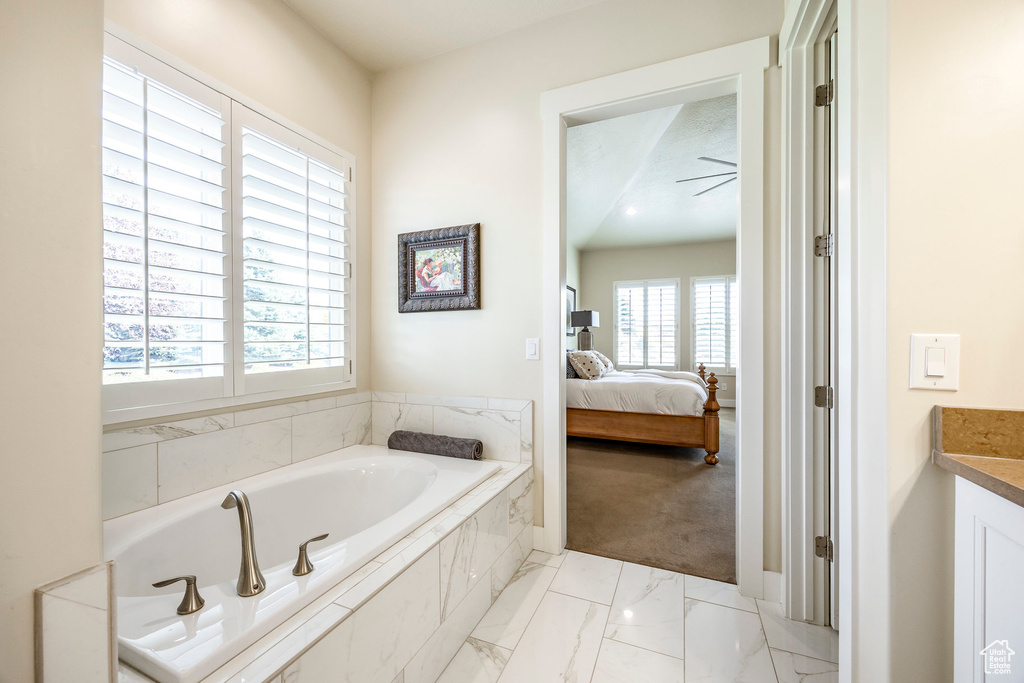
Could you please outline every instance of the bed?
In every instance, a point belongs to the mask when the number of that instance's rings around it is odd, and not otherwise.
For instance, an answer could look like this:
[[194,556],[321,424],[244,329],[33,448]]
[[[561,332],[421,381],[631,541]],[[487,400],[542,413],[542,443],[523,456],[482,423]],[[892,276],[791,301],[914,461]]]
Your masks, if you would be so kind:
[[719,463],[719,404],[716,397],[718,379],[701,365],[697,374],[703,382],[698,382],[692,373],[661,371],[611,372],[597,380],[566,379],[566,433],[571,436],[700,448],[706,450],[705,461],[709,466]]

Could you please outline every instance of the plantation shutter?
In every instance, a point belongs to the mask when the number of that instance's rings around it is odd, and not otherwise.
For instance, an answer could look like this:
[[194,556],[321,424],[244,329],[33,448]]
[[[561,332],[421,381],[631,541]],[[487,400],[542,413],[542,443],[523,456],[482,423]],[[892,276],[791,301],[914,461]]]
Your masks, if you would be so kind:
[[624,366],[642,366],[644,355],[644,338],[643,334],[644,318],[644,292],[643,283],[616,283],[616,319],[617,350],[616,364]]
[[678,286],[675,281],[647,282],[647,367],[676,367],[677,312],[677,294]]
[[676,367],[678,288],[678,282],[674,280],[660,280],[656,281],[615,282],[615,323],[617,364],[626,367]]
[[[286,135],[266,122],[259,128],[243,126],[241,132],[242,216],[243,278],[242,282],[244,371],[246,375],[288,370],[343,367],[350,355],[346,349],[348,279],[346,229],[348,171],[321,160],[282,139]],[[259,116],[249,112],[248,119],[258,122]]]
[[694,367],[703,364],[709,369],[734,370],[738,339],[737,325],[732,324],[738,313],[738,300],[735,276],[719,276],[694,278],[692,287],[693,295],[693,353]]
[[[103,378],[104,384],[204,377],[222,377],[225,371],[226,271],[225,120],[221,112],[108,57],[103,64],[102,152],[104,284],[104,325]],[[209,101],[219,102],[219,95],[189,79],[187,87],[210,93]]]

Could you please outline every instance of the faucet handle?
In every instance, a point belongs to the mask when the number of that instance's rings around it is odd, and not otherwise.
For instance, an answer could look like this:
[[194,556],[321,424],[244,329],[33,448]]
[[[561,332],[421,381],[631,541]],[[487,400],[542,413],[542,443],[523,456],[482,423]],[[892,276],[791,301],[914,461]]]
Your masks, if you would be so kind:
[[299,554],[294,568],[292,572],[294,576],[303,576],[312,572],[314,568],[313,564],[309,560],[307,553],[307,547],[308,543],[324,540],[330,535],[326,533],[310,539],[306,541],[299,546]]
[[205,601],[200,595],[196,586],[196,575],[188,575],[169,579],[152,584],[153,587],[160,588],[165,587],[179,581],[185,581],[186,585],[185,592],[181,602],[176,610],[179,615],[187,615],[198,611],[204,606]]

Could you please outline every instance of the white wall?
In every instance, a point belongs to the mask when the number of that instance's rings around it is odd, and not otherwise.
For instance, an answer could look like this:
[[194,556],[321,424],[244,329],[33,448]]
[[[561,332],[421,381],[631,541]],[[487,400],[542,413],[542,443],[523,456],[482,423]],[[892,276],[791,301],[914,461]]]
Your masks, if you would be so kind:
[[370,298],[369,265],[371,210],[370,99],[371,79],[369,73],[279,0],[106,0],[105,18],[287,119],[355,155],[357,256],[354,272],[367,275],[357,293],[357,391],[366,391],[370,385]]
[[[782,2],[742,2],[735,0],[709,4],[691,0],[610,0],[427,61],[375,76],[373,92],[373,245],[372,342],[376,351],[371,383],[374,389],[469,395],[504,395],[531,399],[540,407],[542,396],[541,363],[523,360],[524,338],[540,336],[542,300],[540,263],[542,218],[540,95],[543,91],[767,35],[777,34],[782,22]],[[480,221],[482,225],[482,311],[398,314],[396,237],[398,233]],[[766,567],[779,568],[778,526],[766,538]],[[768,72],[768,103],[778,109],[777,74]],[[765,213],[771,239],[778,239],[778,213]],[[765,168],[778,167],[777,148],[768,146]],[[778,463],[778,446],[766,444],[766,460]],[[538,491],[543,490],[542,453],[537,448]],[[778,467],[767,466],[765,475],[777,488]],[[766,123],[778,127],[778,113],[773,109]],[[544,519],[538,500],[538,524]],[[768,267],[766,278],[779,270]]]
[[0,145],[4,161],[0,166],[0,316],[0,355],[4,360],[0,414],[0,682],[15,683],[33,680],[33,588],[96,564],[102,560],[100,513],[100,390],[101,328],[100,91],[102,46],[102,1],[8,3],[0,5],[0,89],[3,99]]
[[[929,463],[931,411],[934,404],[1024,408],[1024,366],[1018,358],[1024,333],[1024,228],[1019,199],[1024,182],[1024,80],[1019,71],[1024,59],[1024,5],[1015,0],[941,1],[893,0],[889,3],[890,192],[888,262],[888,370],[886,374],[889,406],[892,623],[892,681],[952,681],[953,476]],[[955,393],[908,390],[909,338],[915,332],[961,334],[960,390]]]
[[[581,257],[581,278],[586,294],[580,307],[598,311],[601,315],[602,326],[594,330],[594,344],[596,349],[614,360],[614,281],[649,279],[676,278],[680,280],[679,330],[679,370],[691,370],[691,307],[690,278],[697,276],[736,275],[736,240],[723,241],[631,248],[584,251]],[[726,390],[718,392],[719,399],[735,400],[735,383],[732,376],[723,380],[729,386]]]

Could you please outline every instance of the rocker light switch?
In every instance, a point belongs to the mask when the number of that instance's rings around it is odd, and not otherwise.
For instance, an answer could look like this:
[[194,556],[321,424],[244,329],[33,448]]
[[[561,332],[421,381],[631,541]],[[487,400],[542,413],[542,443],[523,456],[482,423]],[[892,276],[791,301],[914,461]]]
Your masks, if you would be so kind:
[[539,360],[539,338],[526,338],[526,360]]
[[910,388],[954,391],[958,390],[960,335],[939,335],[913,334],[911,339]]
[[941,347],[926,347],[926,364],[925,377],[944,377],[945,373],[945,364],[946,350]]

